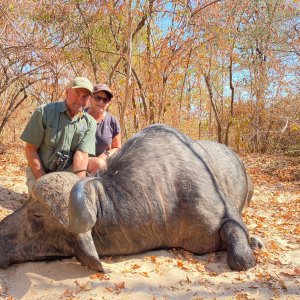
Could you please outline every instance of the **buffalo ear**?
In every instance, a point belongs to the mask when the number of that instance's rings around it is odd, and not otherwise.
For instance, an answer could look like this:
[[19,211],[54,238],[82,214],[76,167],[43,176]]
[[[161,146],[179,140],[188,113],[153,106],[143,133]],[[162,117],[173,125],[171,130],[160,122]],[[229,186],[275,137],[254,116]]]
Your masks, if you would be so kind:
[[96,203],[97,199],[96,191],[93,184],[86,184],[89,182],[93,182],[96,178],[86,178],[77,182],[73,187],[70,194],[69,205],[69,231],[76,233],[83,233],[89,231],[95,224],[97,220],[97,207]]
[[32,188],[31,195],[32,199],[40,202],[46,204],[50,208],[53,215],[62,224],[67,227],[69,226],[68,208],[69,196],[70,192],[75,183],[79,180],[79,177],[72,173],[68,172],[54,172],[45,175],[38,179]]

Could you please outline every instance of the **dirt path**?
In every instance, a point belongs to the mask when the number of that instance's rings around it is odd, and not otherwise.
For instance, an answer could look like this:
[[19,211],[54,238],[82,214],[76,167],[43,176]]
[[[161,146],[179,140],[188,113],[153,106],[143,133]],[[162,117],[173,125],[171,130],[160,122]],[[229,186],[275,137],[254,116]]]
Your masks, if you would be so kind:
[[[153,251],[134,256],[103,259],[103,265],[107,274],[96,273],[82,266],[74,259],[65,259],[60,261],[27,263],[12,266],[6,270],[0,269],[0,299],[152,299],[239,299],[300,299],[300,257],[299,238],[300,228],[299,224],[300,184],[298,177],[300,158],[286,158],[271,156],[256,157],[252,155],[244,157],[255,184],[255,191],[251,206],[245,210],[243,217],[251,233],[259,236],[264,239],[266,247],[257,254],[258,263],[255,268],[245,272],[233,272],[227,267],[225,252],[197,257],[185,251]],[[0,219],[9,214],[27,200],[24,174],[25,168],[24,158],[10,152],[0,155]]]

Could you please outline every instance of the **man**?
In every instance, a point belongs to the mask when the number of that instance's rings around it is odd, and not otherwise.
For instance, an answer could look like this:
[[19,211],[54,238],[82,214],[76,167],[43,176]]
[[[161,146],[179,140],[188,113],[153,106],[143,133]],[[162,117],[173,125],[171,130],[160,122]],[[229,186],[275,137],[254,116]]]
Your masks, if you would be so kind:
[[95,140],[96,122],[84,109],[87,105],[93,91],[93,85],[87,78],[81,77],[77,77],[71,81],[66,91],[66,101],[51,103],[43,105],[36,109],[21,136],[21,139],[26,142],[25,149],[25,154],[28,162],[27,175],[27,185],[30,191],[33,183],[39,178],[47,173],[55,171],[72,171],[81,178],[85,178],[89,159],[89,154],[95,154]]

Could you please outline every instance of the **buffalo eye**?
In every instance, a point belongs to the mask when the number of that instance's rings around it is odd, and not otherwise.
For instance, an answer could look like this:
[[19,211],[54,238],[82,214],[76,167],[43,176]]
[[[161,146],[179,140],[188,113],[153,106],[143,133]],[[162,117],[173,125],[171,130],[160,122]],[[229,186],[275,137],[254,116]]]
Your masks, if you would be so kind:
[[33,215],[32,213],[31,222],[31,227],[34,232],[39,232],[43,230],[44,226],[44,221],[43,216],[42,214],[34,213]]
[[33,214],[33,217],[38,219],[39,218],[43,217],[42,216],[41,214]]

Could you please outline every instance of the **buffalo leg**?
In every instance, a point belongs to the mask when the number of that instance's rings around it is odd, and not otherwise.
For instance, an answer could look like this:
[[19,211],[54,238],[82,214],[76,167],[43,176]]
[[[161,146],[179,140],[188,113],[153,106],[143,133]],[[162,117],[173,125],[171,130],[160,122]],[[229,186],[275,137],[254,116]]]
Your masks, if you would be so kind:
[[251,236],[250,239],[250,245],[251,249],[256,250],[262,249],[264,246],[264,242],[261,240],[262,239],[256,236]]
[[238,270],[236,271],[246,270],[255,266],[256,260],[252,250],[251,250],[248,239],[248,235],[244,228],[237,222],[233,220],[230,220],[221,226],[220,234],[222,242],[226,245],[227,251],[227,260],[228,264],[232,270]]

